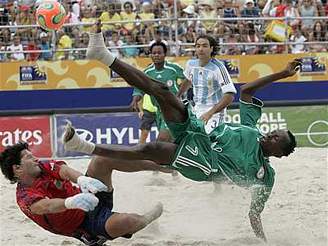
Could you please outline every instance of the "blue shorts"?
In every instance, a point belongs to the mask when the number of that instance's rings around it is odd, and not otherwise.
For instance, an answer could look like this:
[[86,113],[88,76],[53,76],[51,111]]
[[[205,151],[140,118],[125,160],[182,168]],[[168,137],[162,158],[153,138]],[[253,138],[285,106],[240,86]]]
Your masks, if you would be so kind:
[[113,214],[112,210],[113,206],[113,191],[111,192],[98,192],[96,195],[99,200],[99,202],[96,208],[92,211],[87,212],[84,220],[81,226],[81,228],[93,236],[102,236],[110,240],[114,239],[110,237],[107,233],[105,229],[105,224],[109,217]]

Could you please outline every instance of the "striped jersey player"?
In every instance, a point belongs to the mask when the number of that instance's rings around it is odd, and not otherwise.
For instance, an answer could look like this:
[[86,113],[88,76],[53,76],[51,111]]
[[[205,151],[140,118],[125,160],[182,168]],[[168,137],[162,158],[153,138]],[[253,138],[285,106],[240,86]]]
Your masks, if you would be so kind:
[[194,97],[193,97],[195,105],[194,110],[196,117],[202,119],[206,125],[205,126],[206,132],[208,133],[221,123],[223,122],[226,111],[226,107],[233,101],[236,90],[229,74],[223,63],[213,57],[215,54],[216,43],[214,39],[208,36],[200,36],[196,41],[196,52],[198,59],[192,59],[187,62],[184,73],[187,78],[189,79],[192,84]]

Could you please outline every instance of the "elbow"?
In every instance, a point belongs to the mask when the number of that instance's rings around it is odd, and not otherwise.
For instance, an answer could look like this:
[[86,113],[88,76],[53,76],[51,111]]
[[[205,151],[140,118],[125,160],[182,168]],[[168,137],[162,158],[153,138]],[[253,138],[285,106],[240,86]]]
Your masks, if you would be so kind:
[[235,93],[230,93],[228,94],[229,98],[228,96],[229,104],[230,104],[234,101],[235,97]]
[[254,90],[252,88],[251,89],[247,83],[243,85],[240,87],[240,95],[252,95],[254,94]]

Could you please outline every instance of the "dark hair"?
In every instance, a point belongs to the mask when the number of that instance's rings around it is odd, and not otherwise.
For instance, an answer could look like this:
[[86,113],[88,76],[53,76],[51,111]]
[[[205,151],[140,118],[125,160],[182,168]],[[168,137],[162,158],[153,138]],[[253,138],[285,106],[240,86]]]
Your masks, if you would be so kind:
[[209,41],[210,47],[213,47],[213,51],[211,52],[211,56],[214,57],[217,53],[218,46],[216,40],[212,37],[208,35],[202,35],[198,36],[195,42],[195,46],[196,45],[198,40],[201,39],[207,39]]
[[14,145],[10,146],[8,146],[0,155],[0,160],[1,170],[4,176],[8,179],[13,182],[17,182],[17,178],[14,175],[13,169],[12,166],[15,165],[20,165],[21,161],[21,151],[28,149],[28,144],[26,143],[21,142]]
[[161,46],[163,48],[165,56],[167,53],[167,47],[164,43],[160,41],[157,41],[153,43],[150,47],[150,52],[152,52],[153,48],[156,46]]
[[127,1],[128,2],[125,2],[123,6],[125,8],[128,4],[131,8],[132,10],[133,8],[133,4],[131,2]]
[[289,141],[285,143],[282,147],[282,149],[284,153],[285,156],[287,156],[293,152],[294,152],[294,150],[297,145],[297,143],[294,135],[288,130],[287,133],[288,133]]

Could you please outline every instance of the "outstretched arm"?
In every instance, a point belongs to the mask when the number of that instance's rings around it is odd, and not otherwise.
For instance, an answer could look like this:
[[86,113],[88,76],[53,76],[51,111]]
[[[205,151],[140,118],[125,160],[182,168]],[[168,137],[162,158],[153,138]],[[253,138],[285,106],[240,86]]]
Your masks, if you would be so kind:
[[300,59],[296,59],[291,62],[289,62],[285,69],[279,72],[263,77],[258,79],[253,82],[247,83],[241,86],[241,92],[240,99],[245,102],[252,102],[252,98],[256,91],[270,84],[275,81],[292,76],[297,73],[301,65],[301,63]]
[[225,93],[219,102],[213,106],[210,110],[201,115],[200,118],[201,119],[207,124],[210,119],[211,119],[213,115],[221,111],[225,108],[226,108],[233,102],[234,98],[234,93],[227,92],[229,93]]
[[249,214],[250,223],[253,230],[256,236],[257,237],[265,241],[266,242],[267,241],[262,224],[261,217],[261,213],[265,207],[265,203],[268,199],[271,193],[271,188],[265,187],[260,186],[252,189],[251,194],[252,199]]

